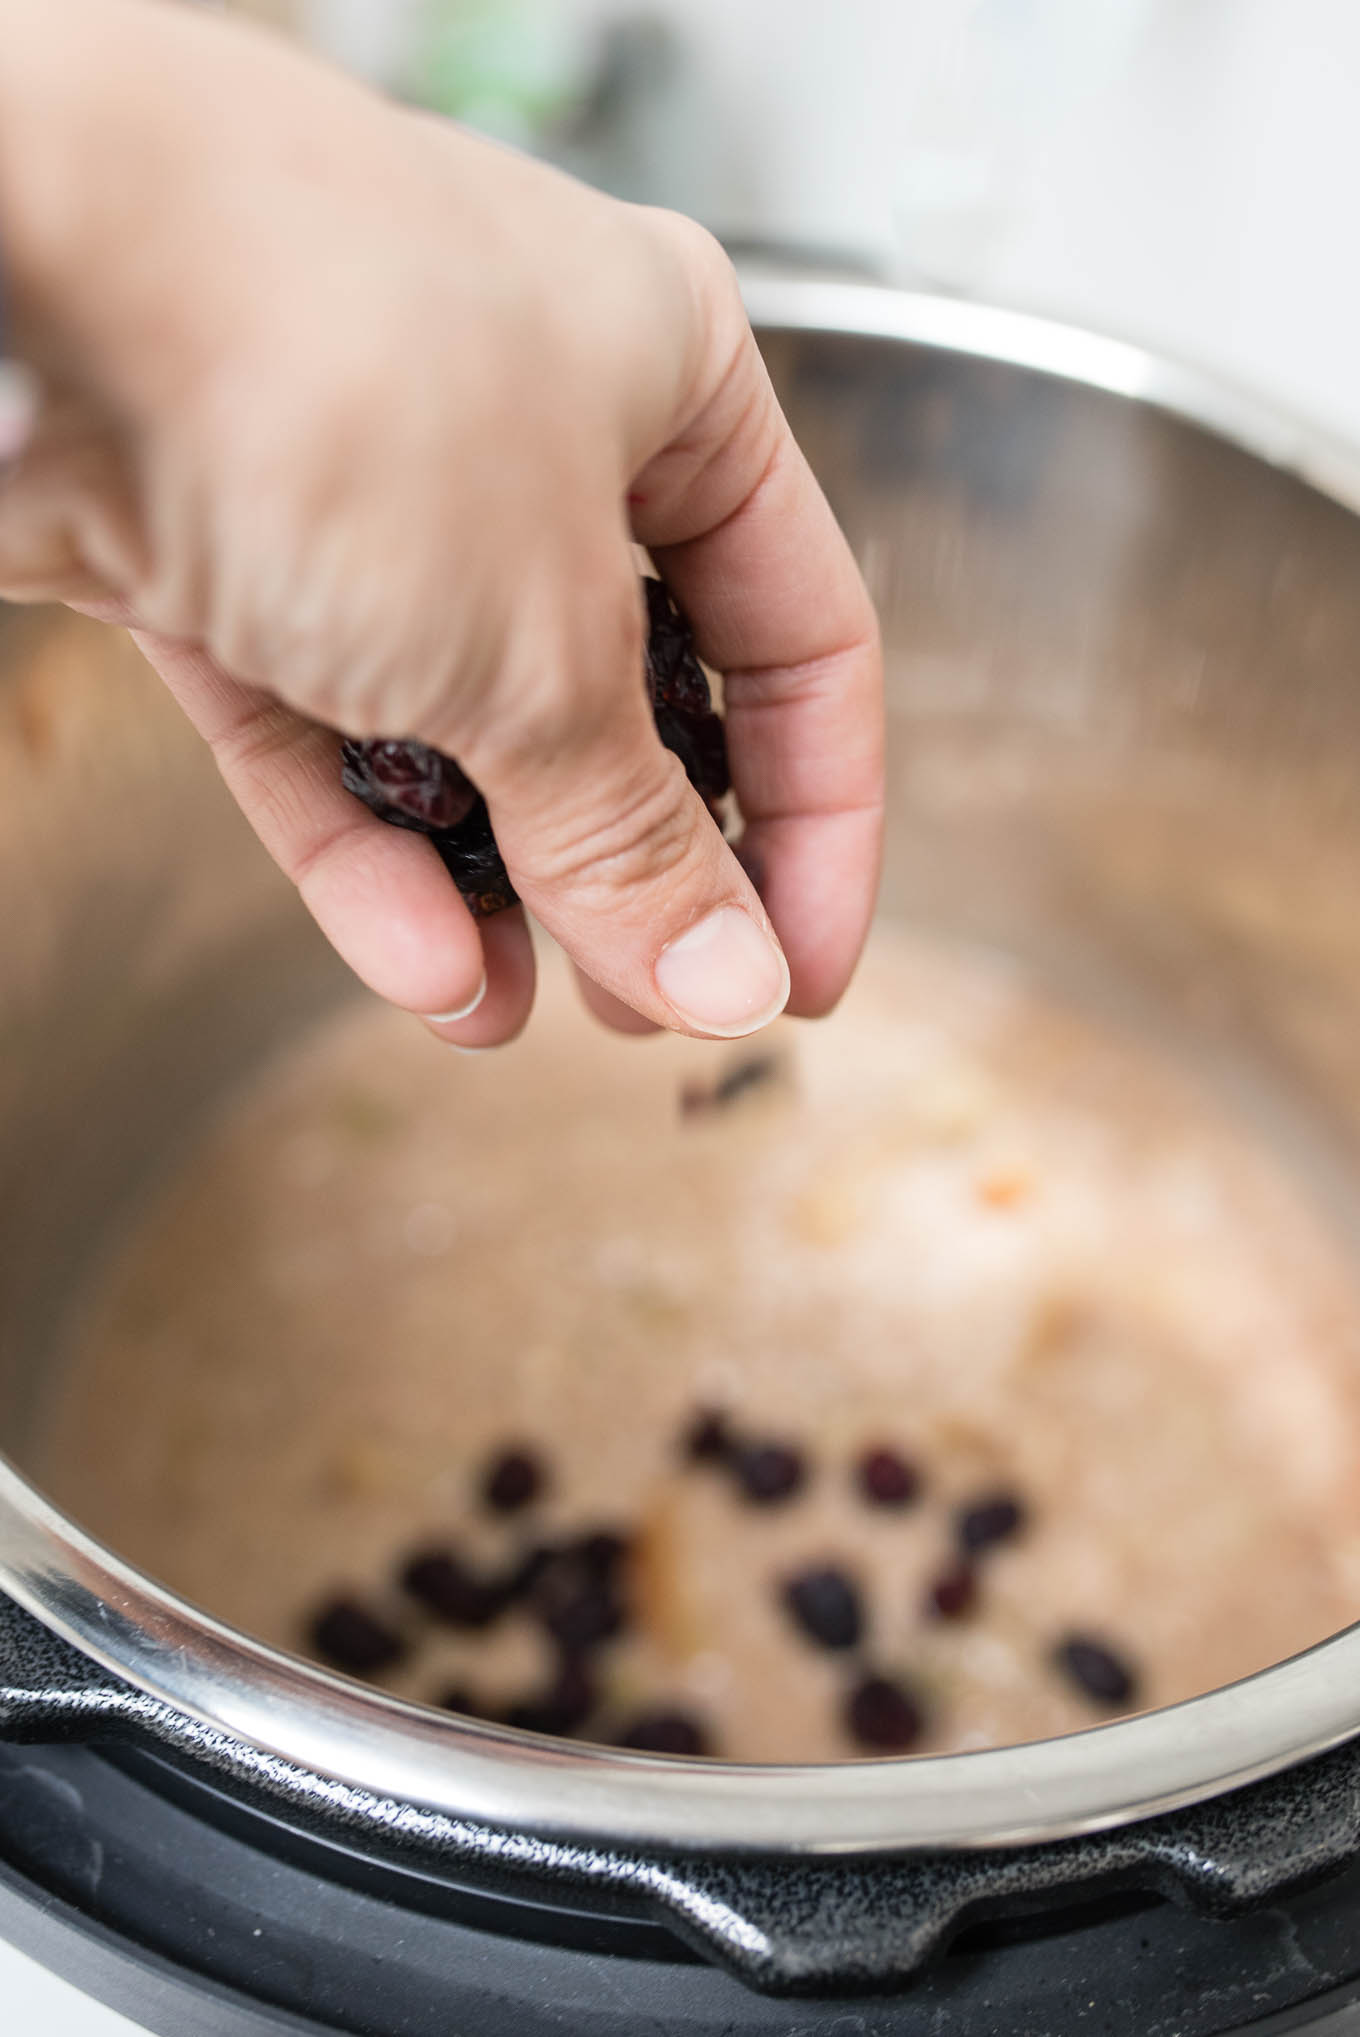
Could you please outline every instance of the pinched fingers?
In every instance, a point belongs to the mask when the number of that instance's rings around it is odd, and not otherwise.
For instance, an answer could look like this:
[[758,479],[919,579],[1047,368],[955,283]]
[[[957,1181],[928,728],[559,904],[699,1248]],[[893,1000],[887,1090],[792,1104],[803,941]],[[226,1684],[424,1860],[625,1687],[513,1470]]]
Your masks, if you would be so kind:
[[500,931],[489,947],[431,845],[412,833],[389,827],[370,814],[340,784],[339,737],[265,695],[230,678],[201,650],[173,639],[134,631],[137,642],[212,750],[224,780],[265,847],[296,887],[323,932],[364,983],[393,1004],[426,1017],[441,1035],[458,1044],[490,1044],[518,1032],[533,999],[532,956],[523,922]]

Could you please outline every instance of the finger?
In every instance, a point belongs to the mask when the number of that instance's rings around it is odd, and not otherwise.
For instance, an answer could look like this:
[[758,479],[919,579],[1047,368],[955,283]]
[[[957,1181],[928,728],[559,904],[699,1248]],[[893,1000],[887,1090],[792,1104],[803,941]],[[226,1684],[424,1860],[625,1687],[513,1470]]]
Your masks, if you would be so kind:
[[138,631],[134,637],[212,750],[225,782],[266,849],[292,881],[323,932],[364,983],[397,1006],[422,1014],[460,1014],[491,994],[477,927],[432,846],[417,835],[382,823],[345,790],[340,779],[339,737],[307,721],[265,694],[228,678],[202,650],[176,640]]
[[527,669],[504,674],[504,695],[522,710],[501,714],[458,753],[486,798],[502,853],[524,903],[593,982],[651,1022],[704,1037],[742,1037],[769,1022],[787,1002],[788,970],[756,893],[676,759],[659,742],[642,682],[642,603],[626,546],[621,539],[611,573],[568,575],[538,618],[525,612],[513,652]]
[[877,620],[851,551],[790,432],[748,331],[733,368],[685,433],[638,477],[633,494],[634,527],[692,622],[701,654],[722,673],[733,784],[749,829],[742,849],[762,866],[762,896],[788,956],[793,985],[789,1009],[807,1016],[827,1011],[842,992],[858,957],[871,916],[881,860],[883,744],[882,670]]
[[426,1022],[439,1039],[466,1052],[479,1052],[508,1043],[520,1034],[532,1010],[536,973],[534,952],[526,918],[521,908],[508,908],[479,923],[486,968],[488,991],[473,1013],[457,1021]]
[[640,1037],[654,1035],[659,1029],[654,1022],[643,1017],[629,1006],[595,983],[580,970],[576,968],[575,975],[579,993],[588,1010],[601,1022],[613,1030],[628,1036]]

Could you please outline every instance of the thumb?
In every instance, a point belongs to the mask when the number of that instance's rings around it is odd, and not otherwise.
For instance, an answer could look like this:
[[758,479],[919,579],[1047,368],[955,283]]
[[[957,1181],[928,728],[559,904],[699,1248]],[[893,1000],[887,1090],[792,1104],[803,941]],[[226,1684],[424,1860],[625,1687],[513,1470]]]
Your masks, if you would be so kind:
[[[600,670],[600,612],[594,605],[589,620],[594,655],[560,677],[535,712],[516,717],[513,743],[480,755],[472,769],[487,798],[501,852],[522,899],[588,977],[647,1019],[673,1030],[707,1037],[738,1038],[760,1029],[783,1010],[790,988],[789,971],[760,899],[678,759],[663,747],[654,726],[643,681],[642,621],[636,581],[630,572],[626,598],[620,590],[616,657]],[[572,630],[556,641],[571,644]]]

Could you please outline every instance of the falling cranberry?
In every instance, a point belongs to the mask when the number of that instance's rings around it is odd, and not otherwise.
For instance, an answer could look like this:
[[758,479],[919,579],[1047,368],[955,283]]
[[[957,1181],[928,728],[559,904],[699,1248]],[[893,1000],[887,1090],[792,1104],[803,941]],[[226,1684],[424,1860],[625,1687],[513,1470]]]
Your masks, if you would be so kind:
[[436,1548],[416,1552],[404,1566],[399,1577],[404,1589],[430,1612],[454,1627],[478,1629],[489,1625],[505,1608],[509,1599],[504,1583],[477,1577],[450,1548]]
[[913,1745],[923,1731],[924,1717],[920,1705],[899,1682],[882,1675],[868,1675],[851,1690],[845,1704],[845,1723],[851,1735],[861,1746],[882,1752],[900,1752]]
[[984,1495],[959,1509],[955,1521],[958,1545],[965,1556],[973,1556],[1012,1539],[1021,1533],[1026,1523],[1026,1511],[1022,1501],[1008,1490]]
[[964,1617],[975,1608],[978,1592],[976,1571],[969,1564],[960,1562],[953,1565],[938,1575],[929,1587],[926,1604],[928,1612],[939,1618],[956,1619]]
[[703,1726],[690,1715],[680,1711],[659,1710],[640,1715],[618,1736],[617,1745],[625,1749],[675,1755],[702,1757],[709,1753],[710,1742]]
[[783,1588],[783,1601],[792,1618],[808,1638],[831,1651],[854,1648],[862,1637],[863,1619],[859,1592],[852,1579],[838,1569],[825,1567],[806,1572],[789,1580]]
[[490,1510],[502,1513],[517,1512],[540,1497],[546,1483],[546,1474],[540,1459],[530,1449],[512,1448],[501,1452],[485,1470],[481,1488],[483,1501]]
[[780,1075],[781,1063],[774,1055],[758,1055],[741,1060],[733,1066],[711,1086],[687,1084],[681,1093],[681,1114],[685,1117],[703,1115],[728,1108],[749,1091],[768,1086]]
[[585,1722],[597,1701],[595,1682],[587,1665],[577,1657],[564,1657],[553,1680],[533,1697],[509,1707],[504,1716],[505,1723],[521,1730],[562,1737],[577,1731]]
[[333,1666],[354,1676],[374,1674],[394,1665],[406,1653],[404,1641],[393,1629],[353,1598],[337,1597],[321,1608],[310,1623],[309,1638],[313,1652]]
[[734,1446],[734,1441],[726,1417],[720,1410],[704,1409],[697,1413],[682,1437],[681,1450],[687,1460],[694,1463],[721,1463],[727,1460]]
[[744,1497],[754,1504],[767,1505],[780,1503],[794,1496],[804,1485],[807,1475],[806,1463],[801,1453],[791,1446],[774,1442],[753,1442],[738,1445],[731,1453],[728,1461]]
[[880,1446],[866,1450],[856,1464],[856,1477],[861,1494],[867,1502],[881,1507],[904,1508],[918,1498],[922,1482],[918,1467],[894,1449]]
[[1054,1661],[1061,1672],[1087,1697],[1102,1706],[1123,1707],[1133,1700],[1137,1686],[1136,1673],[1122,1658],[1106,1645],[1085,1634],[1074,1633],[1064,1638],[1054,1650]]

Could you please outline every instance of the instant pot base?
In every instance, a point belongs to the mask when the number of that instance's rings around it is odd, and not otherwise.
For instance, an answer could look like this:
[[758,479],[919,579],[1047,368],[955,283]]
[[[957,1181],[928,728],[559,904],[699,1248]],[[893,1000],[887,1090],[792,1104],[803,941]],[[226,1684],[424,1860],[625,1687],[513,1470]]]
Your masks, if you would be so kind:
[[[6,1583],[36,1615],[0,1600],[0,1930],[166,2037],[276,2030],[633,2037],[833,2037],[1219,2037],[1360,2027],[1360,1629],[1209,1697],[1026,1750],[796,1772],[664,1763],[501,1736],[391,1704],[217,1628],[90,1541],[0,1463],[0,1548]],[[1360,979],[1352,903],[1360,891],[1360,468],[1347,456],[1134,351],[1024,319],[887,292],[784,283],[754,293],[777,385],[878,597],[889,652],[892,826],[885,911],[1008,950],[1173,1050],[1222,1095],[1237,1095],[1360,1241]],[[83,625],[4,625],[21,652],[0,690],[0,919],[6,924],[0,1148],[0,1399],[16,1449],[59,1304],[100,1239],[240,1055],[243,1031],[338,996],[340,976],[244,833],[199,749],[129,654]],[[289,967],[244,973],[245,954],[297,957]]]
[[[1103,2029],[1140,2036],[1217,2037],[1264,2013],[1298,2012],[1360,1979],[1360,1747],[1352,1745],[1196,1809],[1057,1845],[859,1861],[633,1854],[537,1841],[371,1796],[237,1744],[110,1678],[8,1600],[0,1600],[0,1786],[9,1901],[63,1902],[78,1920],[91,1973],[106,1971],[108,1933],[196,1976],[307,2018],[297,2027],[362,2031],[378,2037],[424,2027],[457,1980],[460,2037],[562,2032],[563,1971],[576,1975],[582,2031],[725,2033],[792,2028],[772,1996],[799,1995],[797,2031],[942,2037],[1087,2030],[1091,1991],[1098,1979]],[[255,2026],[215,2020],[211,1996],[168,2022],[160,1991],[151,2028],[182,2036]],[[1005,1943],[1008,1982],[1003,2013],[988,1950]],[[33,1942],[19,1911],[15,1942]]]

